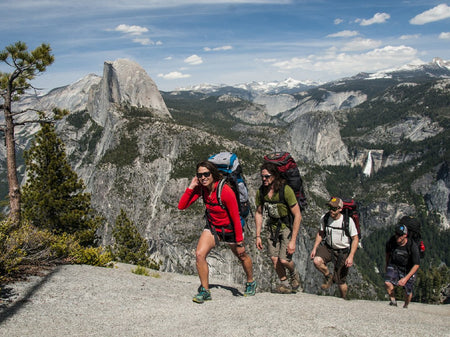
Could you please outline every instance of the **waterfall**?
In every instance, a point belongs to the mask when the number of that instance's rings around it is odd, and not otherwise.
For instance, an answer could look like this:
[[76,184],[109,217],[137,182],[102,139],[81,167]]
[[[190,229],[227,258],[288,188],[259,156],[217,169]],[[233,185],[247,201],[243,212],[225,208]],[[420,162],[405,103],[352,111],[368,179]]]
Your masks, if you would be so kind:
[[372,160],[371,151],[369,151],[367,158],[367,160],[365,166],[363,170],[363,174],[366,176],[370,176],[372,172]]

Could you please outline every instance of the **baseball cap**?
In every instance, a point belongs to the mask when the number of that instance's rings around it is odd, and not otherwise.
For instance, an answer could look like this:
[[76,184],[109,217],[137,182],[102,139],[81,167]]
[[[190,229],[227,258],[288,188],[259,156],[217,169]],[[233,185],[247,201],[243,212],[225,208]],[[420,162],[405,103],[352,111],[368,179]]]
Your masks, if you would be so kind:
[[340,198],[334,197],[332,197],[327,204],[329,206],[338,208],[342,208],[343,206],[343,202]]
[[408,233],[407,227],[405,225],[401,224],[397,224],[395,228],[395,234],[400,235],[398,236],[404,235]]

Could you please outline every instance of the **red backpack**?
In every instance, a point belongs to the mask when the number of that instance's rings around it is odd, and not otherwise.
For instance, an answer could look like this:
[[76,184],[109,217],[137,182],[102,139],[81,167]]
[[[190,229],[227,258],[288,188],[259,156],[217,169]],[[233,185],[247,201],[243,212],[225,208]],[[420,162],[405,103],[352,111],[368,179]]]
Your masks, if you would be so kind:
[[264,156],[264,161],[269,162],[276,164],[282,178],[286,180],[286,182],[293,190],[297,198],[298,203],[301,211],[304,211],[307,206],[307,199],[304,191],[303,182],[297,165],[295,161],[291,155],[287,152],[274,152]]

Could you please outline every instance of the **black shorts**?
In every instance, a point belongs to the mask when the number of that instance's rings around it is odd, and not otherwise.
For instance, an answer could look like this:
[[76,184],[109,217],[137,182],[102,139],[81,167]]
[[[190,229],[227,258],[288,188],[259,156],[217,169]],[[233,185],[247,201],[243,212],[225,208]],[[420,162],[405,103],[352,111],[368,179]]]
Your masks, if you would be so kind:
[[227,243],[236,243],[235,237],[235,233],[233,232],[225,232],[225,228],[211,226],[207,223],[204,228],[205,229],[211,231],[211,232],[215,238],[217,244],[217,240]]

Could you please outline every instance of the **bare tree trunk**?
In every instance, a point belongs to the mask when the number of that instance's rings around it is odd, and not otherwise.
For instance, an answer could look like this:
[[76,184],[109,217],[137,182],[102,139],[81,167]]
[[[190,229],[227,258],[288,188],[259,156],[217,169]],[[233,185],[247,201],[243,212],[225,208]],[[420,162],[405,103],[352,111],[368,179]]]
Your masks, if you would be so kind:
[[21,196],[20,187],[17,175],[16,154],[15,148],[14,127],[14,121],[11,112],[11,103],[10,96],[7,95],[4,106],[5,124],[6,124],[5,131],[5,137],[7,164],[7,174],[9,187],[10,211],[9,217],[17,227],[19,225],[21,220],[20,203]]

